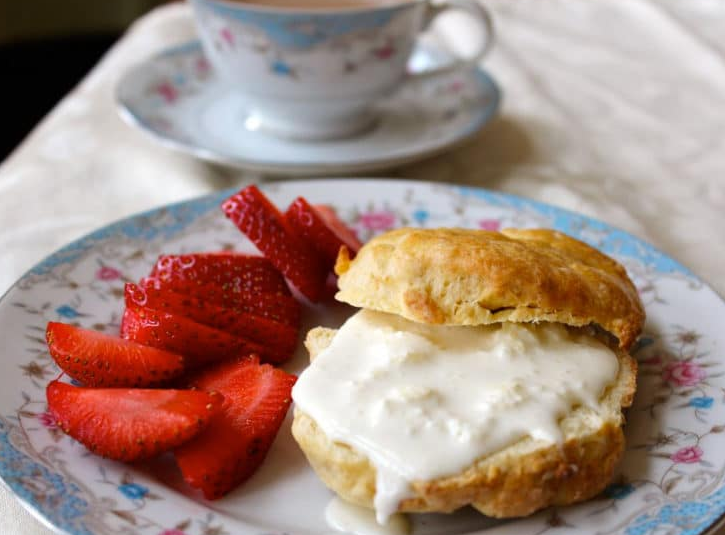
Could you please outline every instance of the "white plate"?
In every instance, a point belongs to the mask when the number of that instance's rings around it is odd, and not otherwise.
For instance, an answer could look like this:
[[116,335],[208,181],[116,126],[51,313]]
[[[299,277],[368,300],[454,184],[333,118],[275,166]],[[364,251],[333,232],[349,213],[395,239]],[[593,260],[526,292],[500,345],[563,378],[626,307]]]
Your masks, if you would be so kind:
[[[288,419],[261,470],[244,485],[220,501],[206,502],[187,490],[169,459],[133,466],[102,460],[47,424],[44,387],[58,372],[42,340],[46,322],[61,320],[113,331],[118,328],[124,280],[135,280],[148,272],[158,254],[218,249],[232,243],[239,251],[254,249],[222,215],[217,205],[232,192],[224,192],[144,213],[99,230],[51,255],[19,280],[0,302],[0,477],[30,510],[59,532],[74,534],[212,535],[217,534],[318,534],[328,531],[322,513],[331,495],[314,475],[291,437]],[[484,190],[410,181],[350,180],[283,182],[262,188],[281,207],[300,194],[317,203],[331,203],[365,240],[375,233],[399,225],[483,227],[554,227],[591,243],[622,261],[640,290],[649,319],[635,353],[640,365],[639,389],[626,426],[628,445],[620,475],[601,497],[579,505],[546,510],[527,519],[502,522],[487,519],[467,509],[453,515],[414,515],[414,535],[471,533],[532,535],[538,533],[623,534],[703,533],[725,513],[725,379],[720,355],[725,345],[725,304],[714,292],[683,267],[645,243],[604,223],[536,202]],[[303,328],[338,325],[351,310],[341,305],[306,309]],[[299,372],[305,365],[306,357],[301,349],[286,369]]]
[[[436,154],[461,142],[479,131],[495,115],[500,99],[499,90],[490,76],[481,70],[464,71],[404,83],[395,95],[378,103],[379,120],[371,130],[353,137],[325,142],[304,142],[281,138],[247,127],[244,99],[215,76],[197,40],[169,50],[139,65],[124,76],[117,87],[116,97],[122,116],[166,146],[213,162],[266,172],[293,175],[361,172],[391,167]],[[411,68],[418,70],[445,62],[448,55],[432,46],[419,46],[411,59]]]

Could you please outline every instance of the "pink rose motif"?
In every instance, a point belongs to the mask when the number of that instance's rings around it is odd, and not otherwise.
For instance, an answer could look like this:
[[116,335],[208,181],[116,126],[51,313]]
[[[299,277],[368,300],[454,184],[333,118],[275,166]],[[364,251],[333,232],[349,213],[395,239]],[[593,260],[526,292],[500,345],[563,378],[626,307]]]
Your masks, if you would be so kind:
[[159,535],[186,535],[185,532],[181,531],[177,529],[167,529],[160,533]]
[[483,219],[478,221],[479,228],[484,230],[491,231],[498,231],[500,228],[500,221],[493,219]]
[[224,28],[220,31],[220,35],[223,40],[229,45],[233,45],[235,40],[232,31],[228,28]]
[[172,103],[176,101],[178,97],[178,91],[174,85],[168,82],[164,82],[155,87],[156,92],[168,103]]
[[707,377],[705,370],[697,364],[690,361],[677,361],[666,364],[662,376],[664,381],[676,386],[695,386]]
[[46,411],[37,415],[38,419],[43,426],[49,429],[56,429],[57,425],[56,421],[52,414]]
[[206,58],[202,57],[203,58],[199,58],[196,62],[196,69],[199,73],[203,73],[204,74],[209,72],[210,70],[210,65]]
[[680,449],[670,456],[671,460],[676,463],[682,463],[691,464],[696,463],[700,461],[703,454],[703,452],[701,448],[697,446],[691,446]]
[[384,43],[384,45],[373,50],[373,53],[378,59],[383,60],[389,59],[391,57],[396,53],[396,49],[391,42]]
[[370,230],[386,230],[392,228],[395,222],[395,216],[392,212],[382,211],[380,212],[370,212],[360,216],[360,222],[363,227]]
[[457,93],[463,90],[464,86],[463,82],[459,80],[456,80],[449,85],[449,91],[453,93]]
[[96,278],[100,280],[106,281],[110,281],[115,280],[121,277],[121,273],[117,269],[106,266],[102,266],[96,273]]

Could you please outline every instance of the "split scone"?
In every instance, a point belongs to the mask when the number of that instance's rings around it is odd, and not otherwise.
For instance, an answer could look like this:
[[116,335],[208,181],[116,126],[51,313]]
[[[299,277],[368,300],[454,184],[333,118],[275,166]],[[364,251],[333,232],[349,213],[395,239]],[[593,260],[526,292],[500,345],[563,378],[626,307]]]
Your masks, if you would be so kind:
[[292,390],[296,406],[292,433],[322,481],[347,501],[375,509],[381,523],[393,512],[449,512],[469,504],[488,516],[501,517],[524,516],[549,505],[565,505],[593,497],[607,485],[624,448],[622,408],[631,405],[636,386],[636,362],[626,353],[643,328],[644,312],[636,290],[620,264],[589,246],[556,231],[507,229],[499,232],[457,229],[401,229],[381,235],[364,246],[352,262],[343,248],[337,261],[338,299],[363,308],[338,330],[319,328],[309,331],[306,342],[312,361]]

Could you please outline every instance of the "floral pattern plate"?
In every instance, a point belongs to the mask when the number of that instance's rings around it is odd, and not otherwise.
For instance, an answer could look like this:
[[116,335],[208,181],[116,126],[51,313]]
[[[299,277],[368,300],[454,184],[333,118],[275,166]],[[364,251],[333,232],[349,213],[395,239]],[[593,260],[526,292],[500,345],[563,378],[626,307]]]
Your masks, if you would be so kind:
[[[325,142],[297,141],[274,136],[247,125],[243,98],[218,79],[205,57],[198,42],[194,41],[173,48],[139,65],[124,76],[117,87],[116,97],[122,117],[168,147],[214,162],[264,172],[294,175],[354,173],[392,167],[441,152],[476,134],[495,115],[501,95],[493,79],[482,70],[464,71],[405,82],[396,94],[380,102],[377,107],[379,118],[373,129],[353,137]],[[410,61],[410,68],[417,71],[447,62],[448,54],[430,44],[419,46]]]
[[[291,437],[288,419],[263,466],[247,483],[223,499],[207,503],[184,486],[171,460],[163,457],[152,462],[129,466],[98,458],[56,429],[46,410],[44,387],[58,372],[44,345],[45,322],[60,320],[111,332],[118,330],[124,280],[135,280],[147,273],[159,253],[223,249],[253,251],[253,247],[223,216],[218,207],[228,191],[137,215],[101,229],[59,250],[24,275],[0,302],[0,477],[24,505],[60,533],[74,534],[208,535],[317,534],[328,532],[322,513],[332,494],[317,480]],[[725,368],[720,355],[725,344],[725,303],[693,274],[643,241],[596,220],[525,199],[478,189],[431,183],[350,179],[325,181],[281,182],[262,188],[281,207],[300,194],[317,203],[331,203],[363,239],[398,225],[471,227],[489,229],[504,227],[553,227],[591,243],[620,260],[627,268],[645,301],[648,317],[646,328],[634,352],[640,366],[639,389],[626,426],[627,450],[619,475],[601,496],[577,506],[549,509],[526,519],[506,521],[491,520],[466,509],[452,515],[412,515],[414,535],[450,534],[525,535],[556,533],[645,535],[670,533],[699,534],[713,527],[725,512]],[[306,308],[304,327],[339,325],[352,310],[342,304]],[[297,373],[305,366],[306,356],[301,348],[286,368]]]

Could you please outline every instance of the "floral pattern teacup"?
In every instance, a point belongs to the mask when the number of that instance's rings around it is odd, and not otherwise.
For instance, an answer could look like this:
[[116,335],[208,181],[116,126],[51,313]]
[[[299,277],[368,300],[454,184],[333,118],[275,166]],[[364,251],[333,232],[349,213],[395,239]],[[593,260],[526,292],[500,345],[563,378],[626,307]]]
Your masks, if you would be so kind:
[[[311,140],[350,136],[363,130],[374,122],[373,105],[381,98],[392,93],[406,77],[427,76],[441,71],[473,65],[485,55],[491,42],[492,32],[489,16],[476,0],[446,0],[433,6],[429,0],[371,1],[369,6],[346,8],[336,1],[331,8],[283,8],[272,4],[235,2],[226,0],[191,0],[197,27],[205,53],[213,66],[245,99],[248,115],[241,119],[249,129],[261,128],[283,136]],[[486,37],[473,59],[455,62],[442,68],[418,73],[407,73],[406,68],[418,35],[438,13],[450,7],[464,9],[473,15],[482,27]]]

